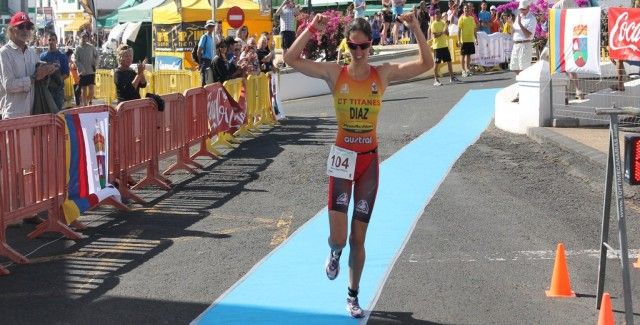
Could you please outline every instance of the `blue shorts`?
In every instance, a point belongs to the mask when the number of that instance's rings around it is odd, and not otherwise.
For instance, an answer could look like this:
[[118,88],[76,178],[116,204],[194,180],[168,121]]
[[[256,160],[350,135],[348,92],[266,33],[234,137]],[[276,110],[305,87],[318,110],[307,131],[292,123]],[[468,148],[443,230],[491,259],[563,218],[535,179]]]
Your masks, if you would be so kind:
[[392,7],[393,16],[393,20],[399,22],[398,16],[402,15],[403,13],[403,7]]

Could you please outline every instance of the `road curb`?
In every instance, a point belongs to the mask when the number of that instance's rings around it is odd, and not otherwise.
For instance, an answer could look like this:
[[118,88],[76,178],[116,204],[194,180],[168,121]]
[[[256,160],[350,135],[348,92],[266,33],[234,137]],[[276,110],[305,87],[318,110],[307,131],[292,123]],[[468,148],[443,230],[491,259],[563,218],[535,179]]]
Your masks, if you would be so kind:
[[568,151],[570,151],[582,156],[599,165],[606,167],[607,158],[606,154],[565,136],[544,127],[529,127],[526,134],[535,141],[539,143],[549,143],[554,144]]

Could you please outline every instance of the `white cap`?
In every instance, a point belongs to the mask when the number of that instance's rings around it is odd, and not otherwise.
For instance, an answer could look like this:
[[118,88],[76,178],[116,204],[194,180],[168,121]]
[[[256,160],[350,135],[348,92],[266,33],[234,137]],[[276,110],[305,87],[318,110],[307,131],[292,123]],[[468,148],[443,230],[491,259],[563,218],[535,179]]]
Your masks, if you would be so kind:
[[490,8],[490,10],[497,10],[496,6],[494,5],[493,4]]
[[521,0],[519,4],[518,9],[527,9],[529,6],[529,2],[525,0]]

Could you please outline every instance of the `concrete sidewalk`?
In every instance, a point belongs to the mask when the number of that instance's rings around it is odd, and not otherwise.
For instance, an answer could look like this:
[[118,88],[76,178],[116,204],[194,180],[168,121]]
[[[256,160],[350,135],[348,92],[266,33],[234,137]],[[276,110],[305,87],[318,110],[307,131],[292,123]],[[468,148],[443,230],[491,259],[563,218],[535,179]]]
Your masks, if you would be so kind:
[[[595,128],[597,127],[589,128],[584,127],[580,128],[565,128],[543,127],[529,128],[528,132],[528,136],[540,143],[552,143],[557,145],[566,150],[574,152],[606,168],[607,155],[609,144],[609,129],[605,127]],[[620,139],[621,157],[624,161],[624,139],[625,135],[640,135],[639,133],[629,132],[620,132]]]

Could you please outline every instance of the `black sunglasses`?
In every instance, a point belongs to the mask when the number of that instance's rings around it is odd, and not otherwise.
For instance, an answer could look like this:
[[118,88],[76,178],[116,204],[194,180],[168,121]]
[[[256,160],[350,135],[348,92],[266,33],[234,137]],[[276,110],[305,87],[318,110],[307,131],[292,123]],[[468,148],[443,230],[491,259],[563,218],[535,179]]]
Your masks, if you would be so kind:
[[371,42],[370,41],[362,43],[356,43],[348,41],[347,40],[347,44],[348,48],[352,50],[356,50],[358,47],[362,50],[366,50],[367,49],[371,46]]

